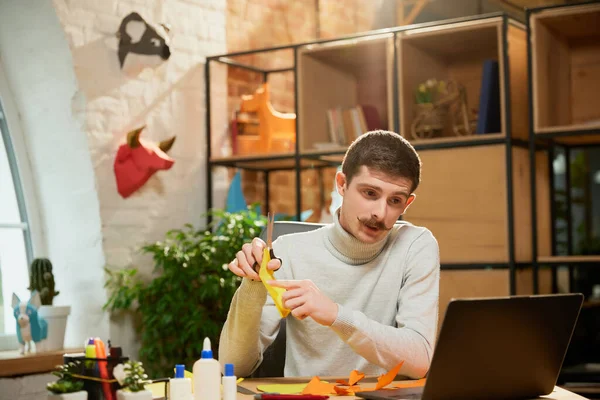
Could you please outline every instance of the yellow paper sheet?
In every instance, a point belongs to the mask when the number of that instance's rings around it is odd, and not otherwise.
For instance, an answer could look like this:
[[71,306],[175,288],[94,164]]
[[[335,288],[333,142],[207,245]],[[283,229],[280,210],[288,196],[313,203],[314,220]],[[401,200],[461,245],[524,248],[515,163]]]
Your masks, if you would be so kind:
[[298,394],[302,392],[307,385],[305,382],[300,384],[274,384],[258,385],[257,390],[261,392],[271,393],[288,394]]
[[[162,382],[158,382],[156,383],[152,383],[145,386],[146,389],[151,391],[152,393],[152,397],[154,398],[158,398],[165,397],[165,394],[168,395],[168,383]],[[165,392],[166,389],[166,394]]]
[[272,297],[279,312],[282,318],[285,318],[290,312],[290,310],[284,307],[283,304],[282,295],[286,290],[282,288],[277,288],[272,286],[267,283],[267,281],[275,280],[273,270],[268,269],[267,266],[268,262],[271,260],[270,255],[269,249],[265,248],[263,252],[263,258],[260,267],[259,272],[259,276],[271,297]]

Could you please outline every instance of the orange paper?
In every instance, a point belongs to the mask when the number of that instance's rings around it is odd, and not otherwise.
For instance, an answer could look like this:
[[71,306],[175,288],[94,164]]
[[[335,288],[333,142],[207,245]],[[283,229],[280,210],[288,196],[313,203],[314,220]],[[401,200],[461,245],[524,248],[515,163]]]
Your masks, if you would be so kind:
[[395,385],[393,385],[397,388],[408,388],[421,387],[425,385],[426,378],[423,378],[418,380],[412,381],[401,382]]
[[334,386],[335,394],[340,395],[347,395],[354,396],[356,392],[362,391],[361,390],[360,386],[350,386],[348,387]]
[[378,390],[390,384],[394,379],[398,373],[403,364],[404,360],[397,365],[385,374],[378,377],[378,382],[374,390]]
[[356,370],[351,371],[351,372],[348,380],[341,380],[335,381],[340,384],[345,385],[353,386],[365,377],[365,374],[357,370]]
[[318,376],[314,376],[311,380],[306,386],[302,392],[302,394],[321,395],[327,395],[335,393],[335,383],[330,383],[322,382]]
[[[372,391],[381,389],[393,382],[403,364],[403,360],[388,372],[378,377],[378,382],[374,388],[363,388],[355,384],[364,378],[365,374],[357,370],[350,371],[349,380],[339,380],[335,383],[323,382],[318,376],[314,376],[302,391],[302,394],[321,395],[327,395],[354,396],[356,392],[363,391]],[[411,381],[398,383],[395,387],[401,388],[408,387],[416,387],[424,385],[425,379],[421,379],[416,381]],[[348,386],[343,387],[339,385]]]

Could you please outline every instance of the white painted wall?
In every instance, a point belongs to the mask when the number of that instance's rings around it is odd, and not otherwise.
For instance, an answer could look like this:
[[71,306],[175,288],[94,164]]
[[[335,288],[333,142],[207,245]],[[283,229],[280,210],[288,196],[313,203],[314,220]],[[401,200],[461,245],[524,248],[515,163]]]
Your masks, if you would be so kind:
[[71,54],[52,4],[33,0],[9,0],[0,2],[0,56],[20,117],[37,193],[47,254],[39,252],[35,256],[47,256],[54,262],[56,284],[61,293],[55,300],[56,305],[70,304],[72,308],[66,339],[67,346],[80,345],[83,337],[97,330],[98,334],[108,335],[107,316],[96,306],[107,298],[101,284],[104,260],[98,198],[93,168],[88,149],[88,139],[81,127],[71,116],[71,100],[77,88],[72,66]]
[[[87,336],[100,336],[122,346],[128,355],[135,357],[138,350],[131,325],[125,321],[111,321],[101,309],[107,298],[103,286],[105,265],[121,267],[134,263],[149,272],[152,268],[151,260],[135,253],[142,244],[162,238],[167,230],[191,223],[198,226],[203,223],[200,216],[205,210],[205,133],[204,64],[206,55],[226,53],[225,20],[226,0],[53,0],[1,0],[0,5],[0,57],[19,115],[38,199],[47,256],[54,262],[57,286],[61,293],[55,300],[57,305],[70,304],[72,308],[66,339],[66,346],[80,346]],[[113,168],[114,156],[127,131],[145,123],[144,139],[159,141],[176,134],[177,139],[169,154],[177,160],[171,170],[158,172],[143,188],[126,200],[117,194]],[[119,69],[115,35],[122,17],[135,10],[153,22],[163,22],[171,25],[171,59],[157,67],[130,77]],[[224,133],[226,125],[226,76],[223,70],[214,70],[219,74],[211,79],[213,98],[220,101],[213,104],[215,127]],[[225,189],[224,182],[216,182],[217,188]]]

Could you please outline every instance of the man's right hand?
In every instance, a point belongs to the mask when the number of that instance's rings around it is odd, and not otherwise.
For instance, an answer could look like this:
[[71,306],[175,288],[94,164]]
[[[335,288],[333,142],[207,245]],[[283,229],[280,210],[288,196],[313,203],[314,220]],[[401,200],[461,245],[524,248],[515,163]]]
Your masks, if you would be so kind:
[[[258,268],[254,271],[253,267],[256,262],[259,266],[262,263],[264,248],[266,247],[266,243],[261,238],[254,238],[252,242],[244,244],[241,251],[236,254],[236,258],[227,266],[235,275],[246,278],[259,281]],[[273,259],[267,264],[267,268],[275,271],[281,267],[281,261],[278,259]]]

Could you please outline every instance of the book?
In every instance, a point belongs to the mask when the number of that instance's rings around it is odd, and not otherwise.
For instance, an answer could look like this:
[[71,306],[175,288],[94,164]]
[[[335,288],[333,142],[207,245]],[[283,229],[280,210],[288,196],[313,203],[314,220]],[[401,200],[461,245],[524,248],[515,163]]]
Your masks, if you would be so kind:
[[499,71],[499,65],[497,60],[486,60],[483,65],[483,70],[480,94],[479,109],[476,134],[497,133],[501,132],[500,94]]

